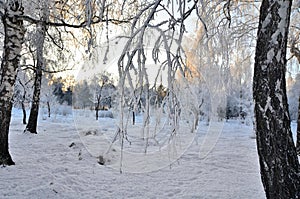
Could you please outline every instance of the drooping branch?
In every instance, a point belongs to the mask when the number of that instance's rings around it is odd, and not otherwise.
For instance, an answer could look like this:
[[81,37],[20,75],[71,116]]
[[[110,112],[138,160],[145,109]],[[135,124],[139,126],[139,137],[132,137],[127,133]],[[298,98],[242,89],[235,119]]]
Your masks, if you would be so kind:
[[44,25],[51,26],[60,27],[79,28],[83,28],[88,26],[89,25],[98,24],[104,21],[107,21],[113,24],[118,25],[124,23],[128,23],[134,18],[122,19],[114,19],[112,18],[104,19],[97,16],[94,17],[90,22],[85,20],[77,24],[71,24],[62,19],[59,19],[60,22],[55,22],[49,21],[47,22],[39,20],[41,19],[36,19],[30,16],[28,16],[22,15],[24,16],[19,16],[20,19],[24,19],[23,20],[33,24],[37,24],[42,22],[46,24]]

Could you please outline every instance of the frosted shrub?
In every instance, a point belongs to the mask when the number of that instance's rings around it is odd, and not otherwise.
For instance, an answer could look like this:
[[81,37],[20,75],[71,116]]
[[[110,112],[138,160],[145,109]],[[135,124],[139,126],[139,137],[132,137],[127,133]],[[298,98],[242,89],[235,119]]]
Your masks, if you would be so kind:
[[113,118],[113,113],[111,111],[107,110],[101,111],[103,110],[99,111],[99,117],[102,118]]
[[56,106],[53,108],[53,112],[55,117],[58,115],[67,116],[72,114],[72,107],[64,104],[65,105],[60,105]]
[[226,118],[226,111],[224,107],[222,107],[218,106],[217,111],[218,117],[221,121]]
[[71,106],[66,105],[62,105],[60,106],[61,114],[62,115],[64,116],[71,115],[72,111]]

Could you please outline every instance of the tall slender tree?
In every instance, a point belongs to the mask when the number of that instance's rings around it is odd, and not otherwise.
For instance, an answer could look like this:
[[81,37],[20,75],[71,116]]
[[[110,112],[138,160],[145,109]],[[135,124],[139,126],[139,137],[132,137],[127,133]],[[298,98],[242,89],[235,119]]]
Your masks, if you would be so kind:
[[[92,46],[95,39],[94,30],[93,26],[99,25],[101,27],[102,22],[106,22],[107,25],[109,21],[112,23],[127,23],[128,20],[119,19],[120,16],[115,17],[108,7],[113,7],[113,4],[106,5],[107,1],[97,2],[95,0],[79,1],[60,2],[56,2],[45,0],[36,0],[38,5],[37,9],[40,17],[38,18],[30,16],[23,16],[28,22],[36,24],[36,67],[34,68],[35,74],[33,101],[27,126],[25,130],[31,133],[37,133],[37,126],[41,88],[41,82],[46,63],[45,59],[47,52],[44,45],[46,44],[45,37],[48,41],[50,40],[54,46],[59,47],[59,51],[62,56],[68,50],[67,48],[76,43],[75,40],[79,43],[83,40],[88,40],[87,46],[89,51]],[[74,33],[71,29],[73,28],[80,29],[82,33],[77,39],[74,34],[78,34],[79,30]],[[62,60],[66,60],[66,57],[62,57],[59,61],[61,66]],[[72,35],[72,39],[68,40],[68,36]],[[108,19],[109,16],[113,16],[113,18]],[[65,69],[61,69],[57,71],[62,71]],[[63,30],[59,28],[63,26]],[[71,45],[67,43],[71,41]],[[71,93],[69,89],[68,93]],[[105,11],[107,12],[104,16]],[[115,0],[111,2],[116,2]]]
[[286,52],[292,0],[263,0],[260,10],[260,16],[258,29],[253,82],[253,92],[255,103],[256,129],[257,139],[257,146],[261,171],[261,176],[266,195],[268,199],[291,198],[300,198],[300,180],[299,173],[300,169],[295,147],[290,126],[290,119],[287,102],[285,74],[286,70]]
[[31,79],[26,72],[20,69],[19,69],[15,85],[15,89],[13,98],[14,104],[22,108],[23,116],[23,124],[27,125],[26,106],[25,104],[31,101],[31,97],[32,98],[30,93],[32,89]]
[[42,0],[40,3],[41,3],[41,20],[40,22],[36,24],[36,38],[35,42],[36,46],[36,64],[35,73],[34,88],[32,104],[30,113],[28,123],[25,130],[31,133],[37,133],[37,124],[39,108],[41,89],[42,75],[42,71],[44,67],[45,62],[44,61],[44,55],[43,51],[45,39],[46,30],[47,26],[46,25],[47,19],[49,15],[48,13],[48,9],[49,9],[45,1]]
[[[31,1],[25,1],[26,4],[22,5],[23,0],[2,0],[0,3],[0,15],[4,29],[4,44],[3,57],[1,65],[0,78],[0,160],[0,164],[7,165],[12,165],[14,164],[8,150],[8,139],[9,127],[11,116],[13,91],[16,78],[16,73],[20,60],[20,54],[24,40],[25,28],[23,24],[24,20],[32,24],[36,24],[43,32],[43,27],[50,26],[57,28],[62,27],[69,32],[68,28],[78,28],[87,30],[89,37],[93,39],[93,32],[91,28],[91,24],[97,24],[101,22],[112,23],[117,24],[130,22],[131,18],[125,18],[117,14],[109,14],[105,12],[117,13],[121,13],[113,9],[108,9],[108,5],[110,7],[116,6],[114,3],[110,3],[105,0],[100,2],[93,0],[83,1],[70,1],[66,2],[62,1],[50,1],[44,0],[45,3],[51,3],[55,5],[47,7],[47,9],[52,9],[51,21],[47,21],[36,17],[36,13],[37,9],[33,9],[32,5],[36,6],[38,4]],[[63,49],[64,45],[59,39],[53,37],[47,32],[51,41],[56,45]],[[39,65],[43,66],[43,57],[40,55]],[[92,44],[92,39],[88,40],[88,47],[90,48]],[[24,14],[24,5],[27,6],[28,13]],[[28,125],[28,130],[35,133],[34,127],[31,129]],[[42,38],[46,36],[46,31],[39,36]],[[127,3],[128,5],[126,8],[131,6],[131,3]],[[73,40],[77,39],[73,33]],[[42,73],[40,69],[37,73],[38,74]],[[77,14],[71,13],[70,11],[76,12]],[[121,9],[126,9],[123,5]],[[115,0],[111,0],[114,2],[119,2]],[[43,48],[43,45],[38,45],[42,48]],[[42,52],[41,48],[39,51]]]
[[13,165],[14,163],[9,152],[9,144],[8,140],[10,120],[11,120],[12,100],[17,71],[20,61],[20,54],[24,37],[25,31],[24,25],[22,19],[18,18],[18,16],[23,14],[23,10],[22,1],[16,0],[11,0],[9,1],[5,1],[0,3],[3,8],[3,14],[0,9],[0,13],[2,21],[4,27],[4,44],[3,57],[1,66],[0,93],[0,165]]

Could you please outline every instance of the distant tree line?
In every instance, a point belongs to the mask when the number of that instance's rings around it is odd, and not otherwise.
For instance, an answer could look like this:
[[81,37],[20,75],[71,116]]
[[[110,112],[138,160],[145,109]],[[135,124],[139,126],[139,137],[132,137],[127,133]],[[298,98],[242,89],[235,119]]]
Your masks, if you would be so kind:
[[64,83],[64,79],[60,77],[56,79],[55,79],[52,84],[53,86],[53,94],[56,98],[59,103],[59,104],[63,104],[66,103],[66,104],[71,106],[72,104],[72,100],[73,86],[71,85],[65,85]]

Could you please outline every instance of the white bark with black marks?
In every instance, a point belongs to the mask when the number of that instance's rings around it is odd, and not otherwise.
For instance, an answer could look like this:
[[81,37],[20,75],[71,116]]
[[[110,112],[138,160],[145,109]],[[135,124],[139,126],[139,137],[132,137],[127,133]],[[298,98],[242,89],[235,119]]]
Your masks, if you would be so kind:
[[39,22],[36,26],[36,41],[35,39],[36,47],[36,65],[35,72],[34,89],[32,102],[28,123],[25,130],[25,131],[36,134],[37,132],[37,125],[39,109],[41,91],[42,79],[42,71],[45,67],[44,54],[44,49],[43,51],[44,46],[46,31],[47,25],[46,27],[46,22],[48,19],[49,13],[48,15],[49,8],[47,7],[47,3],[43,2],[39,2],[42,4],[41,11],[41,22]]
[[253,85],[253,92],[255,103],[256,131],[258,152],[261,171],[261,176],[267,199],[300,198],[300,180],[299,173],[300,169],[291,131],[286,92],[286,83],[285,79],[286,65],[286,56],[287,40],[291,7],[292,2],[289,0],[263,0],[260,11],[260,16],[257,41]]
[[2,18],[2,22],[4,26],[4,35],[5,33],[3,57],[1,65],[0,95],[0,165],[13,165],[14,163],[11,157],[9,152],[8,141],[9,127],[11,118],[12,104],[12,100],[14,89],[14,85],[16,80],[17,70],[20,60],[20,54],[24,37],[25,31],[24,25],[22,20],[17,17],[23,14],[23,8],[21,2],[17,1],[10,1],[6,6],[3,13]]

